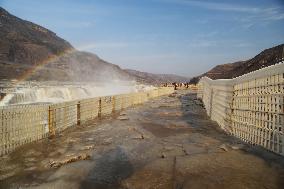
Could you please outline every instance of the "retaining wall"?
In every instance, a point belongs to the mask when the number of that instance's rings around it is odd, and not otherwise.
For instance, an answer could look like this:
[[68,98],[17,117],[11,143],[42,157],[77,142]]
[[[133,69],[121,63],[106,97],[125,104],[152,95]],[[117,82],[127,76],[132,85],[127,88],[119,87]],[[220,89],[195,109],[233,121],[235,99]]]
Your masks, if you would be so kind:
[[16,148],[24,144],[39,140],[44,138],[53,136],[58,133],[70,127],[80,125],[89,120],[109,115],[114,112],[121,110],[134,105],[143,103],[153,98],[172,93],[174,89],[170,87],[166,87],[149,91],[136,93],[116,95],[112,96],[98,97],[94,98],[61,103],[49,105],[25,105],[0,107],[0,156],[8,153],[12,151]]
[[222,129],[231,134],[249,143],[259,145],[269,150],[284,156],[284,62],[232,79],[224,80],[212,80],[206,77],[203,77],[198,84],[198,97],[202,99],[208,115],[213,120],[217,122]]

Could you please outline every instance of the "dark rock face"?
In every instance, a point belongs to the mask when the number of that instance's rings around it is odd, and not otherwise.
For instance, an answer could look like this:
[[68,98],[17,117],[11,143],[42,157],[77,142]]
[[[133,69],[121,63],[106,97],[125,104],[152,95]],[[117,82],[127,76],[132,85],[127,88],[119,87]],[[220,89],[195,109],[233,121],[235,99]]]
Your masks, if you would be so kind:
[[8,13],[7,11],[0,7],[0,61],[6,61],[24,64],[35,65],[53,55],[57,55],[73,48],[68,42],[60,38],[54,33],[40,26],[16,17]]
[[198,83],[199,79],[204,76],[206,76],[212,79],[229,79],[234,78],[253,71],[261,69],[261,68],[273,65],[277,63],[282,59],[284,58],[284,44],[282,44],[265,50],[260,53],[253,58],[246,61],[241,61],[233,63],[218,65],[209,71],[199,76],[192,78],[190,82],[193,83]]

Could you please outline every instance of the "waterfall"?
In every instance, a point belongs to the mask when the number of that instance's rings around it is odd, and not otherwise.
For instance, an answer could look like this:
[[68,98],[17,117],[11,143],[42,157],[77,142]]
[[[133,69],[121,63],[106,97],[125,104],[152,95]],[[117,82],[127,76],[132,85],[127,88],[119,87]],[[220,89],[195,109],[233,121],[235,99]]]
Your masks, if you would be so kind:
[[55,103],[74,100],[90,98],[94,97],[103,96],[136,92],[148,90],[155,88],[151,86],[132,84],[126,84],[114,83],[101,85],[95,84],[76,84],[72,85],[72,84],[65,85],[59,84],[55,86],[53,85],[51,86],[40,83],[37,83],[35,86],[25,85],[15,89],[12,93],[7,93],[5,97],[0,101],[0,106],[20,104],[48,103]]

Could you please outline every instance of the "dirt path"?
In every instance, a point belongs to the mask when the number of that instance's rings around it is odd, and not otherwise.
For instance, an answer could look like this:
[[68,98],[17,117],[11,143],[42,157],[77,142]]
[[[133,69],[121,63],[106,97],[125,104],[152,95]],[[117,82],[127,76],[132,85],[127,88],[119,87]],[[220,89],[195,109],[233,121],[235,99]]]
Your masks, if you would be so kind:
[[0,159],[0,188],[87,188],[94,188],[98,189],[109,188],[142,189],[149,188],[172,189],[199,188],[258,188],[284,188],[284,158],[256,147],[251,147],[234,138],[223,133],[214,122],[210,121],[206,115],[205,110],[201,107],[196,99],[196,95],[191,94],[187,91],[179,91],[172,97],[162,97],[149,102],[142,106],[138,106],[124,111],[110,118],[94,121],[84,126],[72,128],[56,138],[51,140],[44,140],[40,142],[23,146],[14,152]]

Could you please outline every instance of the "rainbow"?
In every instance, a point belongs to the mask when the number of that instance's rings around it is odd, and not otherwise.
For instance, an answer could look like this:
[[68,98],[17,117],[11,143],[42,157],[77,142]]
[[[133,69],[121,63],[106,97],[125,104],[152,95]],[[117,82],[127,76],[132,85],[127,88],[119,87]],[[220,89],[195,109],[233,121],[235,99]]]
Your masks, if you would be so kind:
[[27,80],[31,75],[39,70],[49,63],[57,60],[61,57],[67,54],[69,54],[75,51],[74,49],[68,49],[56,55],[52,55],[47,58],[46,59],[39,62],[33,67],[31,68],[27,71],[21,76],[17,78],[17,80],[16,84],[23,81]]
[[[24,73],[24,74],[16,78],[16,82],[14,83],[13,83],[12,87],[16,87],[18,84],[26,80],[34,73],[35,73],[41,69],[49,63],[57,60],[61,57],[67,54],[69,54],[75,51],[77,49],[75,49],[71,48],[73,49],[68,49],[63,51],[60,53],[56,55],[52,55],[45,59],[39,62],[33,67],[32,67],[25,72]],[[3,97],[2,98],[2,99],[0,97],[0,102],[2,101]],[[6,95],[5,93],[4,98]]]

